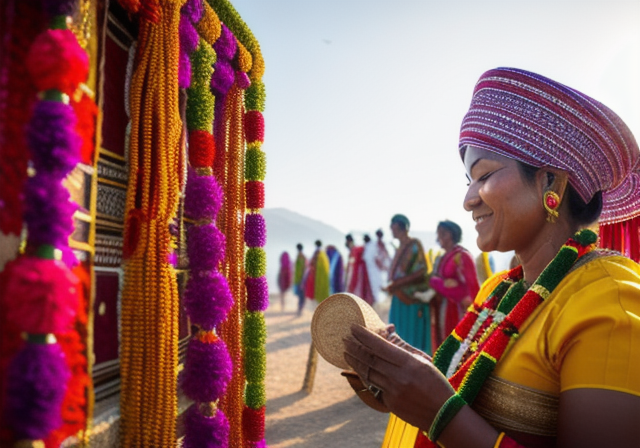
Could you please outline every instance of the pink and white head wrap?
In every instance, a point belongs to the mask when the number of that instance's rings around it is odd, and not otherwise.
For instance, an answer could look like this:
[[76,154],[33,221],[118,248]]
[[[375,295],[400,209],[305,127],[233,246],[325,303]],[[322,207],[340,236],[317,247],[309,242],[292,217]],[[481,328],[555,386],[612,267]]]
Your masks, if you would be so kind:
[[469,110],[462,121],[459,145],[461,153],[468,144],[538,167],[548,166],[568,172],[570,183],[585,202],[589,202],[596,192],[603,191],[603,209],[600,219],[600,224],[610,224],[627,220],[640,215],[640,153],[634,137],[622,120],[606,106],[575,90],[537,74],[513,68],[499,68],[485,72],[476,84]]

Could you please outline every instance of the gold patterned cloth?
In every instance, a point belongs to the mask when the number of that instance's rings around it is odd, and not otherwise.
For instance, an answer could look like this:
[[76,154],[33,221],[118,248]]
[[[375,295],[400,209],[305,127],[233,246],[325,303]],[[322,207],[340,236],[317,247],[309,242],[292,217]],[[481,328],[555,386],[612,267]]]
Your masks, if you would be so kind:
[[491,375],[485,382],[472,407],[494,427],[501,431],[507,432],[514,431],[543,436],[557,436],[557,426],[559,397],[555,395],[519,385]]

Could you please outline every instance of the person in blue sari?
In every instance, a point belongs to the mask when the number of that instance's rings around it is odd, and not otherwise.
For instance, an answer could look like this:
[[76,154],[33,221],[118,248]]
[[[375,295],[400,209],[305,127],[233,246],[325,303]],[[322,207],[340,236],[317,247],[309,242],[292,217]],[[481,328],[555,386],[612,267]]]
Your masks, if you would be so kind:
[[405,215],[397,214],[391,218],[391,230],[393,237],[399,241],[400,245],[396,252],[389,271],[389,284],[383,289],[393,296],[389,316],[389,322],[395,326],[395,330],[402,339],[411,345],[427,353],[431,354],[431,321],[429,304],[421,301],[415,296],[415,292],[427,290],[428,286],[427,264],[424,250],[420,241],[409,236],[410,221]]

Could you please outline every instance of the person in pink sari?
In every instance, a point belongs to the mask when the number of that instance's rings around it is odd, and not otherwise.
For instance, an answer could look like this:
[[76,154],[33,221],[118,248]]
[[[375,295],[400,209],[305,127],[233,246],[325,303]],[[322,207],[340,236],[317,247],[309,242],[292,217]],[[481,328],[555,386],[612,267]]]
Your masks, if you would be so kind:
[[437,295],[431,302],[431,313],[434,323],[432,327],[433,335],[432,339],[434,352],[456,326],[475,297],[479,289],[474,259],[470,253],[459,244],[462,236],[462,230],[456,223],[447,220],[439,223],[437,229],[437,241],[445,251],[444,255],[437,257],[434,268],[434,273],[430,280],[430,286],[436,291]]
[[374,301],[374,297],[369,280],[367,268],[365,261],[363,257],[364,251],[364,246],[356,246],[352,234],[346,235],[346,246],[349,250],[349,255],[345,285],[347,292],[354,294],[366,301],[368,304],[373,305]]

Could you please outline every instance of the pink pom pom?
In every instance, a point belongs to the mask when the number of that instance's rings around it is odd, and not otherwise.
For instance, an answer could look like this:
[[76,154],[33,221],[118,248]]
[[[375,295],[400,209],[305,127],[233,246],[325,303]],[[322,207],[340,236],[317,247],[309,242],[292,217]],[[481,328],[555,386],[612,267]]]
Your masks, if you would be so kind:
[[41,91],[45,90],[56,89],[70,95],[77,89],[78,85],[87,79],[89,62],[87,53],[81,48],[75,36],[71,30],[55,29],[49,29],[38,35],[30,48],[26,60],[26,66],[36,86]]
[[78,292],[79,280],[67,267],[62,261],[44,259],[28,256],[23,256],[12,262],[10,268],[11,274],[7,283],[4,298],[6,306],[7,319],[15,323],[20,331],[37,334],[56,333],[68,330],[75,317],[78,303]]

